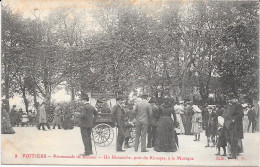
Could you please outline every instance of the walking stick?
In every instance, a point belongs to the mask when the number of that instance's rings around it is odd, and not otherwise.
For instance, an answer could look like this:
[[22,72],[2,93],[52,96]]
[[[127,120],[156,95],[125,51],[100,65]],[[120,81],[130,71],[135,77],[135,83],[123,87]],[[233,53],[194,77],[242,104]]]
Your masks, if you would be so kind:
[[91,131],[92,136],[92,140],[94,144],[96,154],[97,156],[97,152],[95,143],[94,138],[93,131]]
[[116,148],[117,146],[117,141],[118,143],[117,139],[118,133],[118,128],[116,124],[115,128],[116,126]]

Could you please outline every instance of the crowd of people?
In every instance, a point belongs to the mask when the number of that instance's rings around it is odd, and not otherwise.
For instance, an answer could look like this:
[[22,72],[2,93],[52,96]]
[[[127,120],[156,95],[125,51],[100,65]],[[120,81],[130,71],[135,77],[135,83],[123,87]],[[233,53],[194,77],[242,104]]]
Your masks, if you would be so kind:
[[[176,152],[179,148],[179,142],[178,135],[194,135],[194,142],[200,141],[201,135],[204,130],[207,140],[206,147],[217,147],[218,152],[215,154],[219,156],[222,148],[223,152],[222,156],[227,156],[231,159],[235,159],[239,154],[243,152],[243,147],[242,140],[245,133],[250,131],[254,133],[256,129],[257,119],[257,113],[255,107],[249,104],[245,104],[241,105],[234,94],[229,94],[226,105],[220,105],[206,104],[203,106],[197,105],[188,100],[173,103],[172,99],[168,98],[164,98],[160,103],[154,98],[150,98],[147,94],[143,93],[140,97],[135,99],[130,103],[128,97],[121,95],[116,98],[116,104],[110,109],[106,103],[100,103],[98,109],[90,104],[88,96],[82,96],[84,103],[79,114],[75,113],[75,117],[69,112],[64,112],[61,106],[57,104],[54,109],[54,117],[52,122],[53,128],[73,129],[74,125],[73,117],[78,119],[76,124],[80,127],[83,142],[85,147],[85,151],[84,155],[89,155],[93,153],[92,150],[91,133],[100,112],[103,113],[110,113],[111,118],[117,128],[116,151],[124,153],[123,144],[125,149],[131,148],[129,143],[131,128],[135,127],[135,136],[134,149],[137,153],[140,144],[140,152],[148,152],[150,147],[159,152]],[[6,101],[7,100],[3,100],[2,111],[2,134],[11,134],[15,133],[12,127],[19,126],[32,126],[36,125],[36,128],[46,130],[45,126],[51,130],[50,124],[47,119],[45,101],[40,105],[38,113],[30,111],[27,113],[21,110],[17,111],[14,104],[9,114]]]
[[[127,97],[122,96],[118,96],[116,100],[117,104],[111,109],[111,117],[117,128],[116,152],[124,152],[123,146],[125,143],[125,148],[129,148],[129,135],[125,132],[129,132],[130,128],[135,127],[135,136],[134,149],[137,153],[140,144],[141,152],[149,152],[148,148],[152,148],[158,152],[173,152],[177,151],[179,146],[178,135],[194,135],[194,141],[200,141],[201,134],[204,130],[207,140],[206,147],[216,147],[218,151],[215,155],[220,155],[221,148],[224,150],[222,156],[228,156],[229,159],[235,159],[239,154],[243,152],[243,146],[242,141],[244,132],[248,132],[252,124],[252,132],[255,132],[257,116],[255,109],[252,105],[247,105],[243,107],[238,101],[234,94],[228,94],[227,104],[223,106],[211,104],[208,104],[201,106],[194,104],[190,101],[180,101],[174,104],[170,98],[164,98],[162,102],[158,103],[154,98],[149,99],[147,94],[142,94],[139,99],[135,99],[133,105],[129,104]],[[92,154],[92,150],[88,150],[89,147],[85,145],[86,155]],[[94,122],[97,117],[98,113],[91,117]],[[90,134],[88,140],[91,140]]]
[[[54,115],[52,123],[53,125],[53,129],[55,129],[57,125],[58,129],[70,130],[74,128],[74,125],[73,116],[70,111],[64,111],[63,113],[63,110],[59,103],[58,103],[53,110]],[[50,131],[51,128],[49,120],[47,118],[46,110],[46,106],[45,102],[43,102],[40,107],[39,110],[39,118],[38,122],[39,122],[37,126],[38,130],[42,130],[41,129],[45,131],[45,125]]]
[[[53,125],[53,129],[57,128],[56,127],[57,125],[58,129],[61,129],[68,130],[73,129],[75,123],[74,122],[72,118],[73,117],[71,113],[69,112],[63,112],[62,108],[61,108],[60,104],[57,104],[55,108],[53,110],[54,115],[52,121],[49,120],[46,113],[46,105],[44,101],[39,107],[39,111],[38,112],[30,110],[27,112],[22,110],[22,109],[17,110],[16,105],[13,105],[10,111],[10,113],[8,112],[8,116],[10,127],[10,128],[15,127],[31,127],[35,126],[38,130],[42,130],[46,131],[46,125],[49,130],[51,130],[51,124]],[[5,108],[4,112],[5,111],[9,111],[3,102],[2,109]],[[2,130],[2,135],[3,133],[8,134],[8,130]],[[3,132],[3,131],[7,131],[5,132]]]
[[17,112],[16,105],[13,105],[11,110],[10,113],[10,119],[12,127],[19,126],[34,126],[36,118],[36,111],[29,110],[27,114],[27,112],[22,110],[22,108],[20,108]]

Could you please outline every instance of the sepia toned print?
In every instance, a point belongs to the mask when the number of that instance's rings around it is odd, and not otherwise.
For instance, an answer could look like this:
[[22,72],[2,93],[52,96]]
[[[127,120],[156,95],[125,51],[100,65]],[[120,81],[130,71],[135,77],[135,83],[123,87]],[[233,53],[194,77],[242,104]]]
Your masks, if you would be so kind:
[[83,0],[4,0],[2,4],[1,87],[2,91],[1,122],[1,165],[136,165],[203,166],[259,166],[259,58],[259,1],[203,1],[125,0],[97,1]]

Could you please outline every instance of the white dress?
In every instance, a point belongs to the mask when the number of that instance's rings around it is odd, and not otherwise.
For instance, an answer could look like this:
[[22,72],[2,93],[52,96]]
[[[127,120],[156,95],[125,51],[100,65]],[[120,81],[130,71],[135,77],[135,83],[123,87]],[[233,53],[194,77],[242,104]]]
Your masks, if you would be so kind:
[[248,113],[248,109],[245,109],[244,111],[243,124],[243,132],[245,133],[249,132],[246,130],[248,130],[249,120],[247,114]]
[[179,128],[176,128],[176,133],[183,134],[185,134],[185,131],[181,116],[180,117],[181,110],[181,106],[179,105],[175,105],[174,108],[177,119],[177,121],[178,121],[180,125],[179,124]]

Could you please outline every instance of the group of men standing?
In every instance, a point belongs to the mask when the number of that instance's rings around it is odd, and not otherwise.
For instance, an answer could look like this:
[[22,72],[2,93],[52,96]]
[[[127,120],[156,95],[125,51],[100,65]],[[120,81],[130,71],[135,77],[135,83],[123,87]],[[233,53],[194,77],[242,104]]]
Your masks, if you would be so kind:
[[[10,113],[10,119],[11,125],[12,127],[19,126],[24,126],[24,124],[33,126],[33,125],[35,122],[36,116],[36,112],[31,110],[28,111],[28,113],[24,111],[20,108],[19,111],[17,111],[16,106],[17,105],[13,105],[11,110]],[[27,119],[24,119],[25,118]]]
[[[132,122],[134,125],[136,129],[135,133],[135,137],[134,150],[137,152],[139,148],[140,143],[141,145],[141,152],[148,152],[147,147],[151,148],[153,144],[154,145],[156,135],[155,134],[155,128],[156,116],[157,108],[154,101],[150,101],[153,103],[152,105],[148,102],[147,97],[148,99],[148,94],[143,94],[138,102],[137,101],[135,105],[133,108],[133,114],[132,118],[133,118]],[[124,107],[125,100],[126,100],[123,96],[119,96],[116,100],[117,100],[117,104],[112,108],[111,115],[113,122],[115,123],[118,130],[118,134],[117,138],[116,151],[121,152],[126,151],[122,149],[123,144],[124,140],[124,132],[129,124],[125,121],[126,113]],[[148,145],[146,145],[147,135],[147,131],[148,133]]]
[[[155,134],[155,125],[157,112],[158,108],[155,104],[155,101],[150,101],[152,104],[149,103],[147,99],[149,94],[143,94],[140,99],[135,105],[133,109],[134,112],[132,118],[134,119],[130,122],[130,126],[135,126],[136,130],[134,148],[137,153],[140,143],[141,145],[141,152],[149,152],[146,148],[152,147],[154,144],[156,135]],[[89,97],[83,95],[83,100],[86,102],[79,115],[79,126],[81,130],[82,139],[84,144],[85,150],[84,155],[89,155],[93,154],[91,140],[92,129],[96,120],[98,116],[98,112],[95,107],[89,104]],[[112,109],[110,114],[112,119],[116,126],[117,130],[116,151],[120,152],[124,152],[123,148],[123,144],[125,140],[125,132],[128,127],[129,129],[129,122],[126,121],[126,115],[125,104],[126,96],[121,95],[116,98],[117,103]],[[148,145],[146,145],[147,135],[148,131]]]
[[[22,109],[21,108],[18,112],[16,109],[16,105],[13,105],[13,106],[10,113],[11,124],[14,128],[14,126],[18,126],[21,124],[25,123],[32,126],[37,123],[37,127],[40,131],[41,126],[44,131],[45,129],[45,124],[50,130],[50,126],[47,121],[47,115],[45,109],[45,102],[42,102],[40,106],[39,107],[39,112],[37,116],[37,114],[34,110],[33,113],[30,109],[28,113],[22,111]],[[25,117],[27,121],[28,119],[28,123],[22,121]]]

